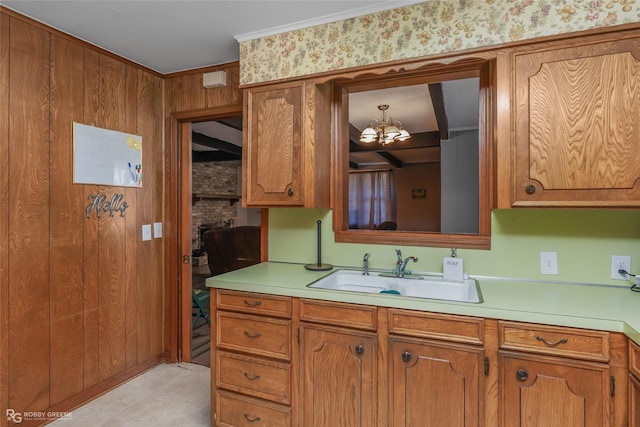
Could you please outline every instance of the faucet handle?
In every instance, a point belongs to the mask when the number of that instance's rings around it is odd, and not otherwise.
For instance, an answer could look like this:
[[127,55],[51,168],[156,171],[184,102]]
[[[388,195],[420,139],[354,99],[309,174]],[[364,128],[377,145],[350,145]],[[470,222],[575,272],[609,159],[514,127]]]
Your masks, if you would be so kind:
[[397,249],[395,250],[399,261],[402,261],[402,254],[400,249]]
[[364,262],[368,261],[368,260],[370,256],[370,252],[369,254],[368,252],[364,254],[363,261]]

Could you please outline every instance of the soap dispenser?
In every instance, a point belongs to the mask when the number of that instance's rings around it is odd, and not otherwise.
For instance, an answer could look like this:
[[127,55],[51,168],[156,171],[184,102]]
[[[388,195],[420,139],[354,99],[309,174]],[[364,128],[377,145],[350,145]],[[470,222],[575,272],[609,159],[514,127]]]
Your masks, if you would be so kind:
[[457,257],[457,248],[451,248],[451,257],[445,257],[443,260],[443,279],[448,281],[464,282],[464,263],[463,259]]

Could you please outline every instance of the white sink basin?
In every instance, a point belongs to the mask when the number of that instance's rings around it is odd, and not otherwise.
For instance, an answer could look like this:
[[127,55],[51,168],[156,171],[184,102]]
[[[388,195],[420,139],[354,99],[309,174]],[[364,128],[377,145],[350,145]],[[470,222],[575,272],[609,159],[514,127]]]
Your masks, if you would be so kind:
[[412,278],[385,277],[373,272],[368,275],[363,275],[361,271],[347,270],[338,270],[307,286],[313,288],[370,293],[383,293],[398,296],[444,300],[473,303],[479,303],[483,302],[478,282],[474,279],[467,279],[463,282],[444,281],[442,277],[436,276],[411,276]]

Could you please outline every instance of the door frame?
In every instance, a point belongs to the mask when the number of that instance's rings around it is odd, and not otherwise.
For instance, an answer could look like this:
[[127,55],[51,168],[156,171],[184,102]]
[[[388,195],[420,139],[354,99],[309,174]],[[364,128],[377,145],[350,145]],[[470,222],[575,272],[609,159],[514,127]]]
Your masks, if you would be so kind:
[[[167,358],[171,361],[189,362],[191,358],[191,328],[192,314],[191,305],[192,269],[191,258],[192,250],[191,235],[192,213],[191,176],[192,170],[191,123],[243,116],[242,103],[233,105],[181,112],[172,114],[166,127],[169,137],[167,155],[165,162],[167,169],[166,198],[167,222],[168,226],[166,232],[168,239],[166,262],[167,319],[165,323],[166,337],[169,344]],[[261,260],[266,261],[267,210],[263,209],[261,219]],[[182,261],[187,255],[188,263]]]

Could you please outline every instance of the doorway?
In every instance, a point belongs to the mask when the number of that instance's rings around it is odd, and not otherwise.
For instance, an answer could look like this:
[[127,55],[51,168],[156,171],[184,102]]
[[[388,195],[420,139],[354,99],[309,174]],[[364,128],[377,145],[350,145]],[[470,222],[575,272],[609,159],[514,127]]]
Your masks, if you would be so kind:
[[[181,261],[178,265],[176,271],[177,282],[175,308],[171,317],[177,320],[175,329],[170,325],[169,330],[174,330],[177,347],[176,359],[185,362],[198,362],[208,365],[208,352],[211,318],[205,329],[198,330],[198,342],[194,343],[193,328],[194,315],[198,310],[194,308],[194,290],[208,291],[204,285],[209,267],[203,256],[203,240],[205,229],[202,225],[237,225],[239,221],[243,221],[247,214],[237,214],[240,203],[241,157],[241,126],[242,106],[238,105],[217,108],[183,114],[174,118],[173,124],[177,136],[176,149],[179,153],[179,158],[172,162],[176,169],[177,186],[173,188],[177,209],[176,215],[177,233],[176,249],[178,257]],[[223,192],[220,188],[205,184],[206,189],[194,186],[194,170],[199,170],[203,164],[209,164],[210,173],[215,177],[222,170],[226,169],[224,181],[228,181],[235,188],[228,188]],[[210,205],[211,200],[230,208],[221,213],[221,217],[213,220],[200,218],[194,222],[194,207],[198,202],[202,206]],[[231,129],[236,135],[236,143],[226,141],[227,136],[214,135],[208,128],[221,125]],[[192,344],[202,347],[205,340],[204,348],[197,349],[197,353],[192,351]],[[198,319],[196,327],[201,326],[205,319]],[[205,305],[205,312],[209,312],[208,300]],[[232,174],[234,179],[229,178]]]

